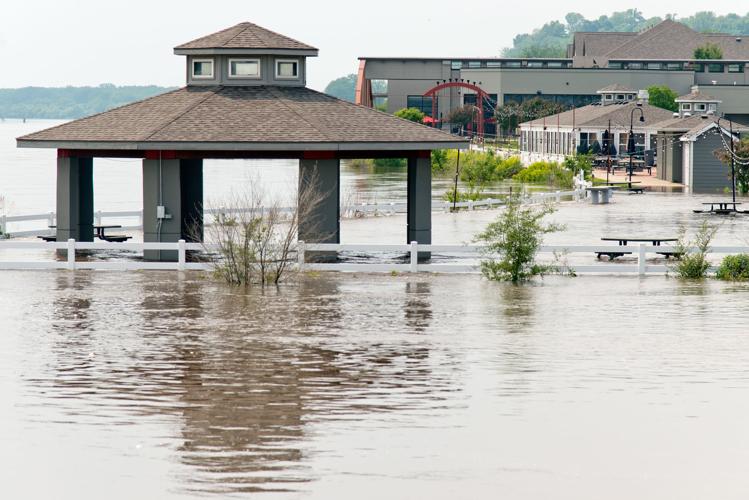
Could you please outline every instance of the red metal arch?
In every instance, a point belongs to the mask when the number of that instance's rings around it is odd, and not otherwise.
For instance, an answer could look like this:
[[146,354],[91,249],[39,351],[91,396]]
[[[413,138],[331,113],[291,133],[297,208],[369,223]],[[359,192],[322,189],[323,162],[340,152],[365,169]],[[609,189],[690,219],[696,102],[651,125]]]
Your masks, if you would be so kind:
[[484,113],[483,104],[485,99],[490,100],[489,95],[477,85],[468,82],[454,81],[448,81],[437,85],[423,94],[424,97],[432,96],[432,118],[436,119],[437,108],[436,93],[444,89],[458,87],[468,89],[476,92],[477,96],[478,119],[477,130],[477,135],[482,138],[484,134]]

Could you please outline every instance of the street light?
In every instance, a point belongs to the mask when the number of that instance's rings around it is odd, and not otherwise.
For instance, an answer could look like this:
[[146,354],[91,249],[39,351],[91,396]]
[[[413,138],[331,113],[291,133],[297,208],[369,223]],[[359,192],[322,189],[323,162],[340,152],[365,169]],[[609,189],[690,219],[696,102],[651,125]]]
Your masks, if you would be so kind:
[[628,141],[629,167],[629,187],[631,188],[633,169],[633,163],[632,165],[633,158],[636,148],[634,137],[633,124],[633,117],[635,111],[639,111],[640,115],[639,122],[645,122],[644,113],[639,102],[636,106],[632,108],[630,115],[630,125]]

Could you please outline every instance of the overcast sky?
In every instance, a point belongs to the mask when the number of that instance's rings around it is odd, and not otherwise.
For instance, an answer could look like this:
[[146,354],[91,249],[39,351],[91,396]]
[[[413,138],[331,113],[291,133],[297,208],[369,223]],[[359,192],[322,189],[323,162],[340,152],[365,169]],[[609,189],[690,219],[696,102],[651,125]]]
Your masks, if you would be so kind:
[[[331,79],[356,71],[358,56],[496,56],[503,47],[510,45],[514,35],[532,30],[551,20],[561,20],[568,11],[574,10],[591,19],[611,12],[613,3],[589,0],[566,2],[543,0],[520,1],[492,0],[454,1],[436,0],[374,0],[370,1],[296,0],[259,1],[255,0],[36,0],[8,1],[0,7],[0,53],[3,57],[0,73],[0,87],[94,85],[101,83],[182,85],[184,78],[183,58],[172,54],[173,46],[244,21],[250,21],[318,47],[321,55],[310,63],[308,85],[321,91]],[[742,2],[682,0],[634,0],[616,9],[636,7],[648,17],[670,13],[686,16],[708,9],[720,14],[741,11]]]

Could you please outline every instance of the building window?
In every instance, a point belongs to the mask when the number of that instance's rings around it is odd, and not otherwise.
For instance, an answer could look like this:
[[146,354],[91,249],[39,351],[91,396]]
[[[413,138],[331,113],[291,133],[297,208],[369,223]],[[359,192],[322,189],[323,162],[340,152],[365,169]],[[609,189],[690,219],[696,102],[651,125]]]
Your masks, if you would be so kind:
[[298,66],[299,64],[297,60],[276,60],[276,78],[281,79],[297,79],[299,75],[298,70]]
[[742,63],[736,63],[732,64],[728,64],[728,72],[731,73],[743,73],[744,71],[744,64]]
[[481,68],[481,62],[479,61],[469,61],[468,64],[468,68],[473,69]]
[[229,59],[229,78],[260,78],[260,59]]
[[708,64],[708,71],[711,73],[723,73],[724,71],[724,65],[719,63],[712,63]]
[[620,62],[609,62],[608,64],[608,68],[611,69],[621,69],[623,68],[623,64]]
[[694,64],[694,71],[697,73],[701,73],[705,72],[705,65],[701,63],[698,63]]
[[554,61],[550,61],[548,62],[547,63],[547,67],[550,68],[562,68],[566,67],[566,63],[564,62]]
[[519,61],[506,61],[504,64],[505,67],[512,68],[517,68],[521,67],[521,62]]
[[407,108],[414,108],[418,109],[423,113],[428,116],[432,117],[432,111],[433,97],[429,96],[427,97],[420,95],[408,95],[406,104]]
[[647,69],[650,70],[661,70],[662,68],[662,63],[647,63]]
[[614,96],[613,94],[605,94],[605,100],[609,101],[612,100],[613,100]]
[[695,104],[695,110],[698,111],[705,111],[706,109],[706,104],[702,103],[699,103]]
[[487,67],[496,68],[501,67],[502,64],[501,61],[487,61],[486,65]]
[[670,71],[678,70],[682,70],[682,64],[680,63],[666,63],[666,70],[672,70]]
[[616,96],[616,100],[621,101],[623,101],[625,98],[624,94],[617,94]]
[[543,63],[542,61],[528,61],[527,66],[527,67],[532,68],[542,68],[544,64]]
[[682,111],[691,111],[692,108],[690,103],[683,103],[682,106]]
[[643,68],[643,64],[639,62],[630,62],[628,65],[628,69],[633,69],[638,70]]
[[192,78],[197,79],[214,79],[214,61],[211,59],[193,59],[192,62]]
[[460,61],[452,61],[451,64],[451,69],[454,70],[460,70],[462,67],[462,62]]

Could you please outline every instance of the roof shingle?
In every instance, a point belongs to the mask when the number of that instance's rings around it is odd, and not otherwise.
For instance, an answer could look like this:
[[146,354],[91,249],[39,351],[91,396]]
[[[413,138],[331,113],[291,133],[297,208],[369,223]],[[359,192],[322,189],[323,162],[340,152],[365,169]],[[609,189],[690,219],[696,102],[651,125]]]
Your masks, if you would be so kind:
[[177,46],[174,50],[195,49],[280,49],[303,50],[318,50],[316,48],[249,22],[244,22],[234,26]]
[[99,114],[21,137],[17,140],[22,146],[55,147],[53,143],[83,142],[88,143],[134,143],[147,147],[148,143],[195,143],[240,143],[248,148],[261,143],[286,144],[309,144],[318,143],[343,145],[354,143],[391,143],[403,145],[425,143],[461,144],[467,141],[436,129],[401,119],[373,109],[355,105],[304,87],[280,86],[205,86],[183,88]]

